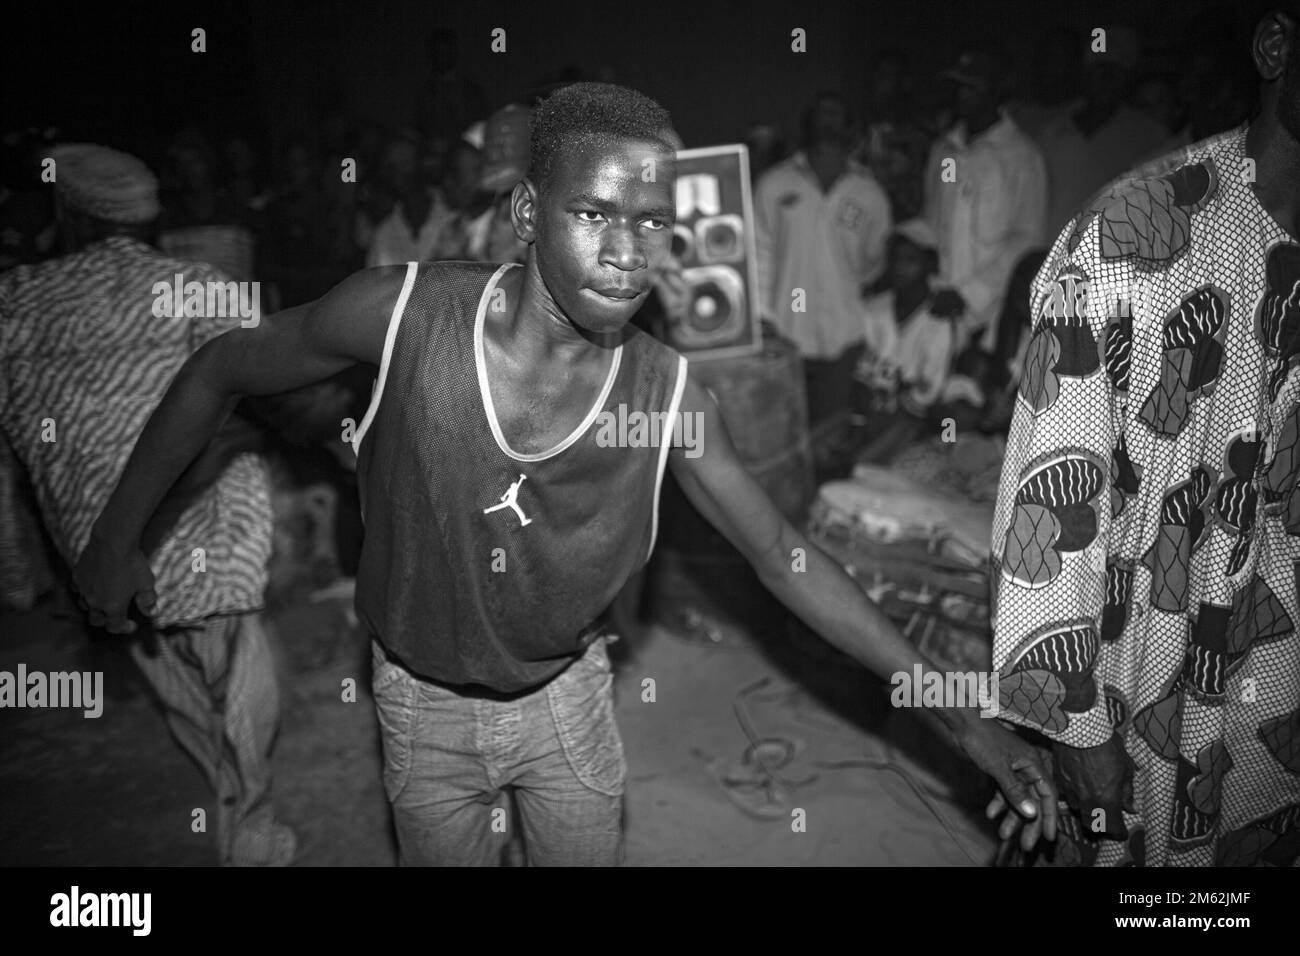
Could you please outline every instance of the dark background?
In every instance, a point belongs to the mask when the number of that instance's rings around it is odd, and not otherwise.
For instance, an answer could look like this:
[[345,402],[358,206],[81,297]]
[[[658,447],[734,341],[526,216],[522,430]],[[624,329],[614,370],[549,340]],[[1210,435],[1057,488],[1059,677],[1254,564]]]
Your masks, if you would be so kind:
[[[1245,44],[1211,0],[1112,2],[1108,0],[989,0],[985,2],[744,2],[725,0],[657,2],[470,2],[303,0],[155,3],[128,0],[109,4],[53,3],[10,9],[3,33],[4,127],[57,124],[66,139],[87,139],[146,152],[179,126],[195,124],[256,133],[277,144],[296,134],[312,132],[331,112],[395,127],[414,119],[428,73],[424,39],[436,25],[458,32],[462,72],[481,84],[491,110],[568,68],[640,88],[669,108],[688,146],[737,141],[750,121],[773,121],[792,133],[802,106],[820,88],[837,88],[858,104],[874,54],[893,47],[906,53],[923,82],[950,62],[969,40],[983,36],[1008,47],[1007,71],[1027,93],[1057,51],[1061,30],[1085,45],[1091,28],[1125,21],[1141,30],[1152,62],[1177,71],[1179,43],[1221,43],[1225,69],[1247,64]],[[795,26],[807,30],[808,53],[792,54],[790,33]],[[192,54],[190,30],[207,30],[207,53]],[[490,52],[491,30],[507,30],[507,53]]]

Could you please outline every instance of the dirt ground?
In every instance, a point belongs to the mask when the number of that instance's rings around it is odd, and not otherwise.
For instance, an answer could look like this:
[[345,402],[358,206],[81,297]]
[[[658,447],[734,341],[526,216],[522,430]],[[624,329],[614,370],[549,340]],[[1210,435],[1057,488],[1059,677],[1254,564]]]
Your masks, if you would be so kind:
[[[617,712],[630,767],[625,814],[627,865],[985,865],[995,852],[992,831],[974,808],[984,786],[910,714],[884,707],[882,687],[831,649],[786,639],[780,626],[768,634],[728,633],[713,641],[655,625],[626,635],[614,648]],[[131,662],[114,639],[91,639],[56,598],[25,614],[0,615],[0,669],[104,670],[106,703],[99,720],[66,710],[0,709],[0,865],[210,865],[216,861],[211,834],[190,831],[192,809],[211,806],[209,793],[197,769],[176,745]],[[299,833],[298,866],[389,866],[397,859],[381,783],[378,730],[369,693],[369,665],[365,641],[349,621],[347,599],[298,603],[268,615],[283,695],[281,731],[274,758],[276,812]],[[343,703],[340,687],[348,676],[362,689],[355,703]]]

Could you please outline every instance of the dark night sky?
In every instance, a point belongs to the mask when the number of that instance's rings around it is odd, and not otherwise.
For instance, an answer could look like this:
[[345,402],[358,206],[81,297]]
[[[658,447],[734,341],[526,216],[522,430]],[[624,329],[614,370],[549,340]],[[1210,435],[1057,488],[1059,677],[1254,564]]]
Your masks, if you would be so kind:
[[[1144,29],[1150,46],[1166,48],[1187,30],[1191,11],[1211,5],[1200,0],[1129,2],[1058,0],[851,2],[698,0],[663,3],[487,2],[442,3],[414,0],[381,3],[323,0],[146,3],[130,0],[108,4],[52,3],[29,7],[25,23],[4,29],[4,127],[53,122],[72,136],[143,148],[185,124],[263,131],[278,139],[292,132],[310,132],[318,117],[332,110],[395,125],[413,117],[425,78],[424,37],[435,24],[450,27],[461,36],[463,68],[482,85],[493,107],[571,64],[593,73],[606,69],[617,80],[642,89],[669,107],[688,145],[734,141],[752,119],[776,120],[792,131],[800,107],[818,88],[837,87],[858,99],[872,52],[891,46],[905,48],[924,77],[948,64],[967,36],[990,35],[1012,49],[1016,68],[1028,69],[1043,37],[1055,28],[1073,29],[1085,44],[1089,29],[1122,18]],[[790,30],[797,26],[808,31],[809,53],[790,53]],[[190,31],[198,25],[207,29],[208,53],[190,53]],[[497,25],[507,30],[508,53],[490,53],[490,33]]]

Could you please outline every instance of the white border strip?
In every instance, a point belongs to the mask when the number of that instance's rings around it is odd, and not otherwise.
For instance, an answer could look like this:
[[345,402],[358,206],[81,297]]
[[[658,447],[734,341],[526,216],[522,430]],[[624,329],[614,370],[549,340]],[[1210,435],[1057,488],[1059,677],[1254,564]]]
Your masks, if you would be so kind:
[[352,447],[355,455],[359,456],[359,450],[362,439],[376,416],[385,385],[397,333],[402,316],[416,277],[419,263],[411,260],[408,264],[405,280],[391,316],[386,334],[377,381],[373,389],[371,400],[363,419],[354,436]]
[[670,429],[666,438],[661,445],[654,492],[651,541],[646,556],[647,562],[651,557],[657,538],[660,491],[672,442],[678,423],[678,413],[687,378],[687,358],[679,354],[678,374],[669,410]]

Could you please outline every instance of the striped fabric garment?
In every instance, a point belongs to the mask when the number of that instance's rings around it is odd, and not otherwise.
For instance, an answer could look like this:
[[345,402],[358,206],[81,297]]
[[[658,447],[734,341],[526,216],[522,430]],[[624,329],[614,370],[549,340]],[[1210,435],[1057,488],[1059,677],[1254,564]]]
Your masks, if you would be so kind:
[[[184,361],[205,342],[241,322],[238,317],[155,318],[153,286],[159,282],[224,282],[228,278],[207,265],[174,260],[135,240],[115,236],[60,259],[11,270],[0,278],[0,359],[3,363],[0,425],[31,476],[44,520],[63,559],[73,564],[87,543],[93,525],[117,483],[140,432]],[[263,605],[272,522],[268,477],[260,457],[242,453],[203,496],[189,506],[151,556],[158,600],[154,623],[163,627],[196,622],[211,615],[255,610]]]

